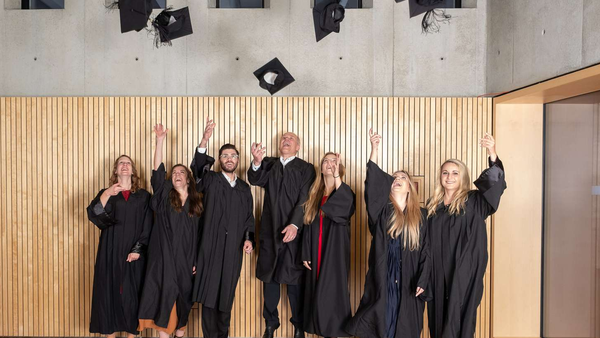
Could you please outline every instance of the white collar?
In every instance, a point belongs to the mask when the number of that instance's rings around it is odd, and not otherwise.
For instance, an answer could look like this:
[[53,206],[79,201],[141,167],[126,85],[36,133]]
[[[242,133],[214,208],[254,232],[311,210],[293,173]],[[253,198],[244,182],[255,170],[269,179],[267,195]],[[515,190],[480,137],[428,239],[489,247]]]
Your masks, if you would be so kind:
[[289,163],[296,158],[296,156],[292,156],[287,158],[288,159],[284,159],[281,155],[280,160],[281,162],[284,167]]

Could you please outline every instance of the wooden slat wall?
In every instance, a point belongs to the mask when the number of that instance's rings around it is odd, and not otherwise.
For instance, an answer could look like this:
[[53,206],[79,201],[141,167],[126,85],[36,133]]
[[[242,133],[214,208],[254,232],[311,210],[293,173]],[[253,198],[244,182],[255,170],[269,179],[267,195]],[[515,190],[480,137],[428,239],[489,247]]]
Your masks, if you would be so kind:
[[[492,130],[492,99],[479,98],[279,97],[67,97],[19,98],[0,98],[0,234],[0,336],[88,336],[94,261],[100,231],[86,219],[85,208],[99,190],[107,185],[112,162],[120,154],[129,154],[135,161],[145,188],[150,189],[149,181],[154,142],[151,127],[160,121],[170,129],[165,156],[167,166],[177,163],[189,164],[194,147],[198,144],[206,115],[214,118],[218,124],[209,146],[209,154],[215,154],[222,143],[232,142],[242,150],[238,174],[244,180],[250,161],[249,146],[254,141],[266,143],[268,155],[277,155],[277,139],[286,131],[296,132],[302,138],[302,148],[298,156],[317,164],[326,150],[340,152],[347,169],[346,181],[357,194],[357,210],[352,222],[350,290],[352,307],[356,309],[363,291],[370,237],[368,233],[363,195],[366,163],[370,149],[367,130],[372,127],[383,135],[382,167],[389,172],[401,168],[408,169],[411,174],[425,177],[424,194],[428,197],[434,189],[436,170],[446,158],[459,158],[467,164],[474,177],[486,167],[486,153],[477,144],[478,137]],[[256,254],[245,258],[232,316],[231,337],[260,337],[265,327],[262,318],[262,285],[254,276]],[[476,338],[490,337],[490,275],[486,274],[484,295],[479,311]],[[276,336],[287,337],[292,335],[287,297],[282,291],[280,312],[283,323]],[[201,336],[200,315],[196,305],[191,313],[188,336]],[[253,187],[257,223],[262,209],[263,190]],[[156,336],[156,331],[144,334]],[[426,328],[422,337],[429,336]]]

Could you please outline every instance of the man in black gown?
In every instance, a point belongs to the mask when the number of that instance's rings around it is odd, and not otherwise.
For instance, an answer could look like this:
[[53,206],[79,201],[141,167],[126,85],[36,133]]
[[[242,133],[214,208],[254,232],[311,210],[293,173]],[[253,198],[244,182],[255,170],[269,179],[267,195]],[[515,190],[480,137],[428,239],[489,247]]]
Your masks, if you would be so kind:
[[249,185],[235,175],[239,159],[239,153],[233,144],[224,144],[219,151],[219,160],[222,171],[218,172],[209,170],[216,160],[206,154],[206,147],[215,125],[212,120],[208,120],[202,140],[195,153],[191,168],[195,178],[197,191],[203,192],[204,212],[202,218],[201,239],[198,247],[197,272],[194,283],[193,300],[202,304],[202,327],[205,338],[227,338],[229,329],[232,307],[242,265],[242,250],[248,254],[253,251],[254,232],[253,199]]
[[295,327],[294,338],[304,337],[302,307],[302,285],[304,270],[299,251],[301,244],[299,236],[302,229],[304,211],[302,206],[307,198],[309,190],[315,178],[315,170],[313,165],[295,156],[300,148],[300,140],[295,133],[284,133],[279,144],[280,157],[264,157],[266,151],[262,144],[252,143],[253,162],[248,171],[248,179],[251,184],[265,188],[265,196],[259,237],[260,241],[256,275],[263,283],[264,298],[263,315],[266,323],[266,327],[263,338],[272,338],[274,332],[280,325],[277,308],[280,297],[280,284],[287,284],[287,292],[292,312],[291,322]]

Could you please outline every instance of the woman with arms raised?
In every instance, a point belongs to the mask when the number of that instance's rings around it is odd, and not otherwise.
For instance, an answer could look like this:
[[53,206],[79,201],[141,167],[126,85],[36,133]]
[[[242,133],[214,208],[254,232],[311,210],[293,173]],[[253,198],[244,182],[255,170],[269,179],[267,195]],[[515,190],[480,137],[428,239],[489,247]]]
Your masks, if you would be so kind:
[[153,128],[156,135],[156,147],[151,181],[154,192],[151,202],[151,206],[155,213],[156,221],[149,243],[149,259],[144,288],[140,304],[139,319],[140,331],[147,327],[158,329],[160,338],[165,338],[175,331],[175,337],[182,337],[192,305],[192,291],[199,232],[199,221],[202,210],[201,196],[195,190],[195,181],[191,172],[186,166],[179,164],[172,167],[170,178],[166,179],[166,171],[162,159],[163,143],[168,130],[161,125],[157,125]]
[[366,276],[364,293],[356,314],[347,326],[347,332],[359,337],[398,338],[419,338],[422,329],[425,300],[423,292],[428,286],[430,267],[427,232],[424,223],[426,210],[420,208],[417,192],[409,174],[402,170],[390,175],[381,170],[377,163],[378,157],[378,148],[382,137],[370,130],[370,140],[372,148],[370,159],[367,165],[367,175],[365,183],[365,198],[368,216],[368,224],[372,239],[368,263],[369,269]]
[[428,319],[431,338],[472,338],[475,332],[477,312],[483,293],[483,277],[486,269],[488,256],[487,247],[487,236],[485,219],[496,211],[506,185],[503,165],[496,153],[494,138],[487,133],[480,141],[480,145],[487,149],[489,168],[484,171],[474,183],[477,189],[472,191],[468,169],[464,163],[455,159],[446,160],[440,168],[439,179],[434,194],[427,203],[428,215],[427,223],[431,240],[432,272],[430,290],[434,299],[428,303]]

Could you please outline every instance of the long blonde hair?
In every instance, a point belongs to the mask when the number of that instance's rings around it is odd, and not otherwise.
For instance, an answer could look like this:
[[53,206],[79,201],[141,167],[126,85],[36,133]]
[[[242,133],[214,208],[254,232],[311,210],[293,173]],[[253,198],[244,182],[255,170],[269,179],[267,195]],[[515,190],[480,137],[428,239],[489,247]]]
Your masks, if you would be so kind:
[[[303,204],[304,212],[304,218],[303,220],[304,224],[311,224],[320,209],[321,202],[325,192],[325,182],[323,176],[322,169],[323,163],[325,159],[328,155],[336,155],[332,152],[327,152],[322,158],[320,164],[319,170],[320,174],[316,178],[310,189],[309,194],[307,201]],[[339,170],[340,179],[344,180],[343,179],[345,172],[345,168],[342,163],[338,163],[339,167],[338,172]]]
[[465,210],[471,183],[469,172],[467,166],[462,161],[455,159],[450,159],[441,164],[438,174],[438,181],[433,195],[429,200],[427,204],[428,213],[428,217],[431,217],[436,214],[437,206],[444,201],[445,191],[441,183],[442,181],[442,170],[445,164],[450,163],[454,164],[459,167],[460,181],[459,188],[454,195],[449,207],[449,213],[452,215],[459,215]]
[[400,207],[393,197],[392,192],[390,192],[389,199],[393,206],[393,213],[390,215],[388,233],[392,238],[396,238],[402,234],[403,240],[403,247],[413,251],[419,249],[420,244],[419,240],[420,236],[420,227],[422,220],[422,215],[420,209],[418,195],[415,186],[409,173],[403,170],[395,171],[394,175],[404,173],[407,177],[409,184],[409,192],[407,198],[407,203],[404,211],[402,211]]
[[124,157],[130,160],[132,169],[131,182],[131,192],[135,193],[139,188],[140,179],[134,162],[128,155],[123,154],[118,157],[114,162],[111,176],[109,179],[109,183],[111,186],[117,183],[118,181],[117,168],[119,160]]

